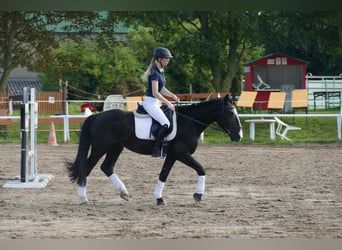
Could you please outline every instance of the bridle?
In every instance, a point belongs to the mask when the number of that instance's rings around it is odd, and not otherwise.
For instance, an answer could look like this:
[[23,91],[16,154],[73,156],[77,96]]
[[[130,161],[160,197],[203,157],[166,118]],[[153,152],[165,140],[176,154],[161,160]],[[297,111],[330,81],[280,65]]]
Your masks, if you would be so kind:
[[[212,124],[205,123],[191,117],[183,114],[176,111],[174,112],[178,113],[176,114],[183,117],[196,123],[207,127],[211,127],[215,129],[215,130],[222,131],[227,134],[229,135],[231,134],[231,130],[230,129],[226,127],[226,123],[224,121],[223,124],[223,128],[220,126],[216,124],[210,123]],[[226,111],[225,110],[229,108],[228,106],[223,104],[223,108],[222,109],[217,115],[219,117],[221,113],[225,114]],[[242,129],[242,126],[234,126],[231,128],[235,128]]]
[[[233,111],[228,111],[229,108],[231,108],[227,105],[223,104],[223,108],[222,109],[217,115],[217,120],[219,120],[218,118],[221,117],[222,117],[223,120],[225,116],[223,115],[227,112],[231,112]],[[222,130],[227,134],[229,135],[231,134],[231,130],[230,129],[226,127],[226,123],[224,121],[222,122],[223,126],[223,130],[220,126],[216,126],[218,127]],[[242,126],[240,125],[238,126],[232,126],[231,129],[233,129],[234,127],[234,129],[238,128],[240,131],[242,128]],[[234,112],[232,112],[236,115],[238,115]]]

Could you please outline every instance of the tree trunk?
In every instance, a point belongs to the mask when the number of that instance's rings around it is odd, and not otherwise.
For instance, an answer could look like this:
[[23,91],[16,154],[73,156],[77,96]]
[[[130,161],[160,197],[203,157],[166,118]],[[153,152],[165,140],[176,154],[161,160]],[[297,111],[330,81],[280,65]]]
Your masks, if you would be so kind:
[[341,11],[339,12],[338,13],[338,30],[340,43],[341,49],[342,47],[342,11]]
[[6,87],[7,79],[11,71],[14,67],[12,64],[13,49],[14,47],[15,38],[18,32],[18,20],[20,16],[20,12],[14,11],[16,12],[12,12],[11,18],[9,21],[9,30],[7,42],[4,47],[4,53],[3,66],[2,64],[3,69],[3,73],[0,80],[0,91],[4,91]]
[[0,92],[2,92],[6,89],[6,85],[8,77],[10,73],[10,71],[8,71],[4,66],[4,69],[1,76],[0,81]]
[[221,76],[219,64],[214,62],[210,62],[210,66],[212,75],[213,78],[211,82],[213,87],[214,87],[215,91],[220,91],[221,85]]
[[238,48],[240,43],[238,35],[237,34],[232,36],[232,37],[229,41],[229,56],[228,54],[229,62],[229,66],[226,74],[222,84],[222,91],[230,91],[231,86],[233,80],[237,73],[238,72],[241,59],[241,55],[242,55],[244,50],[243,48],[239,55]]

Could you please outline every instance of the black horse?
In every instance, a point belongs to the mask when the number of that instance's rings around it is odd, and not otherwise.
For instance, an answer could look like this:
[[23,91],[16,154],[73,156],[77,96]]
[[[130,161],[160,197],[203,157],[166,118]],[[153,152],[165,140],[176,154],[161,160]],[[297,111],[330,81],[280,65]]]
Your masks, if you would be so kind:
[[[125,147],[134,152],[147,155],[151,154],[153,144],[153,140],[148,140],[138,139],[135,134],[134,113],[115,109],[89,116],[85,121],[81,129],[80,138],[76,159],[73,163],[69,162],[68,165],[69,176],[72,181],[78,183],[78,195],[82,204],[88,202],[86,195],[86,181],[93,168],[102,156],[106,155],[101,167],[101,169],[112,182],[116,188],[120,193],[121,198],[128,200],[128,193],[124,184],[114,172],[114,166],[119,156]],[[167,154],[154,191],[154,195],[158,205],[165,205],[162,195],[163,188],[172,167],[177,160],[192,168],[197,172],[198,178],[196,191],[193,196],[196,202],[200,201],[205,188],[205,172],[201,164],[191,156],[197,148],[200,135],[210,124],[217,122],[219,128],[230,136],[231,140],[237,142],[241,140],[242,136],[242,127],[235,107],[229,97],[225,96],[224,98],[220,98],[189,105],[176,105],[177,125],[177,132],[175,138],[167,143]],[[87,155],[91,145],[90,156]]]

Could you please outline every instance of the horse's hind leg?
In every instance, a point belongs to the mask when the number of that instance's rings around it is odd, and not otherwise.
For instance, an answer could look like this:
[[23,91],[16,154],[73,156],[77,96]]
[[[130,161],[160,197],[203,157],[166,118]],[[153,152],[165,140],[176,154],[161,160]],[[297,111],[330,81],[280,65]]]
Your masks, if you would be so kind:
[[101,169],[111,181],[120,194],[120,197],[125,200],[128,200],[129,196],[129,194],[124,184],[120,179],[114,172],[114,167],[117,160],[123,149],[123,147],[121,146],[116,146],[115,148],[110,150],[107,154],[101,166]]
[[[92,170],[95,166],[99,160],[104,154],[104,153],[95,152],[91,152],[90,156],[88,157],[87,162],[88,166],[87,167],[87,171],[86,176],[89,176]],[[87,177],[86,177],[82,184],[78,186],[78,191],[77,191],[80,202],[80,205],[87,204],[89,203],[89,201],[86,194],[87,194],[86,186],[87,182]]]
[[87,179],[85,179],[83,183],[81,184],[83,185],[79,185],[78,188],[77,193],[80,201],[80,205],[84,205],[89,203],[89,201],[86,194],[86,183]]

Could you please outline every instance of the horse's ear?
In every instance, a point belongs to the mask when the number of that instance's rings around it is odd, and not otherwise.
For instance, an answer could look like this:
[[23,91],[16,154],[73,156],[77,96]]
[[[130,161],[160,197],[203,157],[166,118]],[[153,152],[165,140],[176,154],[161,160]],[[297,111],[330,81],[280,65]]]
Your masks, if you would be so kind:
[[233,99],[231,95],[226,94],[224,98],[224,103],[230,102],[229,103],[233,104]]

